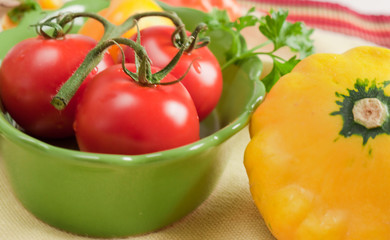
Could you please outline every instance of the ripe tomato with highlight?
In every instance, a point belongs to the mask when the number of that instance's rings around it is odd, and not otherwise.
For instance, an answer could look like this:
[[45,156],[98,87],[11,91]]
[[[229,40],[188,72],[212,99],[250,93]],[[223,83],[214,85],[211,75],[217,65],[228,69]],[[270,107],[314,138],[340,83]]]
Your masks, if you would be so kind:
[[85,87],[91,79],[99,72],[108,66],[113,65],[113,61],[110,55],[106,54],[104,58],[99,64],[86,78],[68,105],[64,110],[59,111],[50,104],[51,100],[65,81],[72,75],[82,62],[87,54],[97,43],[94,39],[84,36],[76,34],[71,34],[59,39],[47,39],[40,37],[27,39],[17,44],[8,52],[3,61],[0,68],[0,92],[2,102],[6,110],[15,121],[28,133],[36,137],[43,138],[62,138],[74,135],[73,124],[76,108],[78,103],[82,97]]
[[[114,65],[99,74],[91,81],[79,106],[74,126],[76,137],[80,150],[89,152],[133,155],[150,153],[170,149],[191,143],[199,139],[199,119],[193,101],[184,86],[179,82],[169,85],[142,85],[124,73],[121,65]],[[160,82],[171,82],[177,80],[169,74]],[[128,70],[135,72],[136,68],[134,64],[125,64]],[[152,68],[152,72],[156,72],[158,68]]]

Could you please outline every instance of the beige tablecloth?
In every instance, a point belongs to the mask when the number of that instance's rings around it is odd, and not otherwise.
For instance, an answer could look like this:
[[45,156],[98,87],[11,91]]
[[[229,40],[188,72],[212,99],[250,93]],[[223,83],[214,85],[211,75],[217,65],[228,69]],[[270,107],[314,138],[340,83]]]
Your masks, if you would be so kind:
[[[230,140],[236,142],[235,148],[231,149],[228,165],[220,181],[212,195],[196,210],[184,218],[170,226],[153,233],[140,236],[124,238],[125,239],[243,239],[249,240],[254,239],[264,240],[273,238],[264,223],[252,200],[249,190],[248,181],[243,163],[243,152],[249,140],[248,129],[246,128]],[[22,207],[13,194],[4,172],[1,159],[0,161],[0,240],[74,240],[93,239],[74,235],[58,230],[40,221]],[[339,34],[317,30],[314,35],[316,52],[325,52],[340,53],[357,45],[373,45],[360,39]],[[262,41],[261,37],[255,34],[254,28],[245,32],[250,46]]]

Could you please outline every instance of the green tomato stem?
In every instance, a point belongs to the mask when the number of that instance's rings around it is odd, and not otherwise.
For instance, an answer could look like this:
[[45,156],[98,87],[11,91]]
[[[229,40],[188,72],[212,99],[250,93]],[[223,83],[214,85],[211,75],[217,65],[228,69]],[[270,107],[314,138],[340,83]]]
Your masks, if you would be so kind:
[[[145,17],[164,17],[170,19],[177,29],[177,34],[179,34],[180,39],[180,43],[184,44],[187,40],[188,37],[187,37],[185,29],[184,24],[180,18],[178,17],[176,13],[172,12],[167,12],[161,11],[163,12],[146,12],[135,14],[130,17],[127,19],[120,25],[116,28],[115,27],[116,31],[123,32],[121,35],[131,28],[127,27],[130,26],[135,26],[135,23],[141,19]],[[103,34],[103,38],[105,37]],[[111,36],[106,36],[109,37]]]
[[[198,37],[200,33],[201,32],[207,29],[207,25],[203,23],[200,23],[195,29],[191,35],[191,36],[193,39],[194,40],[190,42],[192,43],[187,47],[186,51],[187,53],[191,53],[193,50],[206,46],[210,42],[210,38],[206,37],[201,39]],[[187,39],[185,39],[186,41],[181,44],[184,44],[187,42]],[[185,32],[185,30],[181,32]],[[175,35],[174,33],[173,35]]]
[[64,84],[58,92],[52,99],[51,104],[58,109],[62,109],[66,107],[66,106],[74,95],[83,81],[87,76],[93,69],[102,60],[105,50],[111,46],[115,44],[124,44],[130,47],[135,51],[136,55],[140,57],[144,69],[139,71],[143,73],[137,74],[127,71],[126,73],[136,81],[143,85],[150,85],[150,81],[147,79],[151,78],[151,70],[150,62],[145,49],[139,44],[129,39],[125,38],[114,38],[104,41],[100,41],[98,45],[92,50],[88,53],[84,61],[81,65],[75,72]]
[[119,26],[114,25],[104,18],[96,14],[80,12],[82,13],[72,13],[62,16],[57,19],[58,24],[63,27],[77,17],[87,17],[95,19],[103,25],[105,33],[94,49],[89,52],[80,66],[75,72],[64,84],[53,98],[51,103],[56,109],[60,110],[64,109],[76,92],[83,81],[88,75],[99,63],[103,58],[105,50],[114,44],[125,44],[133,48],[138,56],[142,60],[137,71],[138,76],[130,74],[131,77],[142,84],[153,84],[158,82],[173,68],[170,64],[176,64],[178,59],[173,60],[168,66],[159,72],[153,77],[150,70],[150,63],[146,53],[142,46],[128,39],[118,38],[131,28],[135,26],[137,21],[144,17],[155,16],[166,17],[172,20],[179,30],[176,34],[179,34],[180,40],[182,46],[178,54],[182,55],[183,53],[182,49],[188,48],[188,43],[192,43],[193,39],[187,36],[185,30],[184,25],[180,18],[175,13],[165,12],[146,12],[132,15]]

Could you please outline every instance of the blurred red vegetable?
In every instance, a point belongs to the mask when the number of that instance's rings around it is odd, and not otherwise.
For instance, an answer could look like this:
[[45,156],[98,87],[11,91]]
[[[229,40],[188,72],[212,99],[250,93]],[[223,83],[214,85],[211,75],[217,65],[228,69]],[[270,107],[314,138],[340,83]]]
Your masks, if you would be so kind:
[[234,20],[240,16],[241,16],[241,13],[240,6],[236,0],[159,0],[173,6],[177,6],[188,7],[196,9],[207,12],[210,12],[213,8],[226,9],[227,12],[232,20]]

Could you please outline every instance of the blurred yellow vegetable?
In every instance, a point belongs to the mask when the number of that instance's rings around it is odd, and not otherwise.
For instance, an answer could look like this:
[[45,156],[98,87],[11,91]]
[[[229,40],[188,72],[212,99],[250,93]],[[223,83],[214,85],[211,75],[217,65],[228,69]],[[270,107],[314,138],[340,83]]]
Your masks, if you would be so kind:
[[[152,11],[163,11],[159,5],[152,0],[111,0],[110,6],[108,8],[101,11],[98,14],[102,16],[115,25],[119,25],[125,21],[129,17],[137,13]],[[86,35],[98,40],[103,36],[104,30],[103,26],[97,21],[93,19],[89,19],[85,24],[80,30],[79,33]],[[160,25],[169,25],[173,26],[173,23],[169,19],[161,17],[147,17],[139,20],[138,27],[141,29],[151,26]],[[110,52],[114,60],[118,59],[117,58],[118,52],[118,47],[111,47]],[[136,32],[136,28],[132,28],[122,36],[130,38]]]
[[13,22],[8,15],[4,15],[1,22],[1,28],[4,30],[6,30],[17,26],[17,23]]
[[42,8],[43,9],[56,9],[60,8],[63,4],[63,1],[61,0],[38,0],[38,2]]

